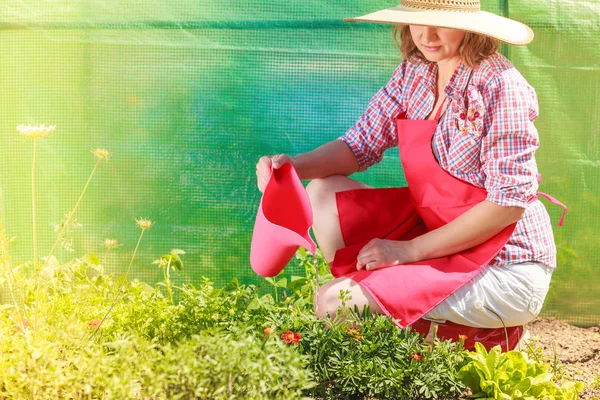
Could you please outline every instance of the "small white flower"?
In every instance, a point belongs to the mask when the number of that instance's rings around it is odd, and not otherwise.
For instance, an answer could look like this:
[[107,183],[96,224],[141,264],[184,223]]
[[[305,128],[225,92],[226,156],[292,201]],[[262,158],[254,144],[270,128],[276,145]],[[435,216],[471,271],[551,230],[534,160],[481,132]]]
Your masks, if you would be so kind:
[[106,249],[112,249],[117,247],[118,246],[118,242],[116,239],[112,239],[106,238],[103,242],[104,246],[108,248]]
[[36,126],[24,125],[20,125],[16,127],[17,131],[23,135],[34,139],[43,138],[47,136],[55,130],[56,125],[48,126],[42,125]]
[[144,218],[139,218],[141,219],[136,219],[136,223],[142,230],[146,230],[150,229],[153,225],[154,224],[153,222],[149,220]]
[[92,152],[97,158],[101,160],[104,159],[108,159],[110,155],[110,154],[107,150],[100,148],[98,148],[92,151]]

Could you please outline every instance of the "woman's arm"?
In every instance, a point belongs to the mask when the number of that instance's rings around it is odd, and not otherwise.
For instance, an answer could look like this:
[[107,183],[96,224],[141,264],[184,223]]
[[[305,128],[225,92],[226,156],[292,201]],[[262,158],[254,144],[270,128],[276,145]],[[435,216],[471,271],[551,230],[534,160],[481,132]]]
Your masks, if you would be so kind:
[[293,157],[283,154],[272,156],[262,156],[256,166],[257,181],[260,192],[263,192],[268,181],[271,169],[271,166],[276,169],[287,163],[291,163],[296,171],[300,179],[304,180],[322,178],[332,175],[343,175],[348,176],[359,170],[358,161],[350,148],[344,141],[338,140],[333,140],[309,152],[298,155]]
[[307,180],[321,178],[333,175],[343,175],[348,176],[358,171],[359,167],[356,157],[346,143],[340,140],[334,140],[321,146],[310,152],[298,155],[292,158],[294,166],[301,180]]
[[401,264],[407,264],[418,261],[442,257],[462,251],[482,243],[489,239],[511,224],[518,221],[526,209],[517,206],[505,207],[486,200],[478,204],[446,225],[409,241],[399,241],[375,239],[368,243],[359,253],[357,268],[371,270]]
[[419,260],[442,257],[462,251],[483,243],[497,234],[510,225],[518,221],[524,213],[525,209],[517,206],[505,207],[486,200],[478,204],[449,223],[412,240],[416,255]]

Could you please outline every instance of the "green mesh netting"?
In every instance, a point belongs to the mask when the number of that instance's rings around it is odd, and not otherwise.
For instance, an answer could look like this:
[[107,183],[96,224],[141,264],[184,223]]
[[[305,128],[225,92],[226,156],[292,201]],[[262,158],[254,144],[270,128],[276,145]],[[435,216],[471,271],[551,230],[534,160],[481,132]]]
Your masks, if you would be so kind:
[[[32,143],[15,132],[19,124],[57,124],[54,135],[40,141],[37,153],[37,224],[39,253],[48,252],[57,235],[52,229],[73,207],[96,161],[89,150],[102,146],[113,153],[108,163],[99,166],[75,217],[84,227],[73,231],[73,254],[61,249],[56,255],[63,261],[90,252],[103,255],[102,239],[115,237],[123,246],[110,253],[106,264],[116,272],[126,267],[140,232],[133,219],[143,216],[157,222],[145,235],[131,276],[153,283],[162,277],[153,260],[174,248],[186,250],[184,272],[177,277],[178,281],[197,283],[203,275],[222,285],[234,277],[245,283],[258,282],[248,263],[252,225],[260,196],[255,186],[254,165],[261,154],[284,153],[297,154],[340,135],[359,118],[371,96],[386,82],[399,61],[389,26],[345,23],[340,19],[396,5],[397,1],[308,1],[258,0],[254,2],[193,0],[24,0],[4,3],[0,6],[0,220],[10,235],[18,237],[11,247],[13,262],[24,262],[32,258],[31,170]],[[502,49],[538,92],[541,111],[537,125],[543,142],[537,158],[544,180],[540,189],[562,199],[570,208],[564,228],[555,228],[560,260],[543,313],[583,325],[600,323],[600,285],[598,245],[600,133],[599,95],[600,91],[599,0],[564,0],[496,1],[483,1],[483,9],[520,20],[533,27],[537,37],[528,47]],[[382,164],[354,177],[373,186],[390,186],[404,183],[396,151],[389,150]],[[561,209],[547,205],[554,222],[559,220]]]

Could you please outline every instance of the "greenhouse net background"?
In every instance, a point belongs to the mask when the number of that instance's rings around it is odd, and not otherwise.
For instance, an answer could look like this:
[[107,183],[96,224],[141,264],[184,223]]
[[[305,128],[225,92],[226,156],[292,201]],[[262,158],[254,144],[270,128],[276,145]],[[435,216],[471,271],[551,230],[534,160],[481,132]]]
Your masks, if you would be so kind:
[[[342,19],[397,5],[397,1],[307,0],[260,0],[249,2],[226,0],[31,0],[3,1],[0,10],[0,220],[9,235],[17,237],[10,249],[15,264],[32,260],[31,169],[33,143],[17,133],[16,125],[58,125],[53,135],[38,142],[36,185],[38,248],[46,255],[57,236],[53,229],[73,207],[95,163],[91,149],[104,148],[111,152],[110,160],[98,168],[75,217],[82,226],[72,231],[73,253],[62,249],[56,255],[63,262],[87,253],[104,254],[103,239],[114,238],[122,245],[108,255],[109,272],[124,272],[140,234],[134,219],[144,217],[156,222],[143,239],[131,276],[153,284],[163,278],[153,260],[175,248],[184,250],[185,269],[175,277],[177,283],[198,283],[206,276],[221,287],[234,277],[244,284],[265,284],[249,267],[251,233],[260,196],[255,184],[255,163],[261,155],[279,153],[297,154],[339,136],[359,118],[370,98],[388,79],[400,60],[388,25],[345,23]],[[544,178],[540,188],[570,206],[563,228],[556,227],[562,209],[544,201],[554,222],[559,264],[542,314],[582,325],[600,324],[600,276],[599,272],[600,158],[600,0],[482,0],[482,9],[523,21],[532,27],[537,37],[528,47],[500,47],[538,92],[541,114],[536,123],[542,141],[536,158]],[[397,186],[405,184],[395,149],[387,152],[382,163],[355,178],[374,186]],[[284,274],[301,274],[293,260]]]

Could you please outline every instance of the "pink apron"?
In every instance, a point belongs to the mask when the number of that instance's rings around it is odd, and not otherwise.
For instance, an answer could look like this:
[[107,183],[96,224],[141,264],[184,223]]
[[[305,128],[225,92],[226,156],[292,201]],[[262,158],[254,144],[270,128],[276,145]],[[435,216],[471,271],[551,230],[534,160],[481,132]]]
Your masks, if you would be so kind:
[[[374,237],[395,240],[408,240],[448,223],[487,198],[486,190],[472,185],[454,177],[440,167],[432,152],[431,143],[440,116],[441,106],[434,120],[407,120],[403,114],[396,119],[396,127],[401,159],[408,187],[383,189],[362,189],[336,193],[341,230],[346,247],[337,251],[331,267],[332,274],[336,277],[344,276],[354,280],[367,290],[385,313],[393,318],[397,325],[404,328],[410,325],[421,333],[426,334],[430,327],[430,322],[419,319],[476,276],[505,245],[513,233],[516,223],[512,224],[487,241],[470,249],[445,257],[422,261],[409,265],[400,265],[372,271],[356,270],[356,259],[359,251]],[[457,340],[460,333],[470,336],[464,347],[472,348],[475,339],[488,347],[499,344],[504,348],[514,348],[522,332],[522,327],[509,328],[509,343],[506,343],[504,329],[472,328],[448,322],[440,325],[438,336]]]

